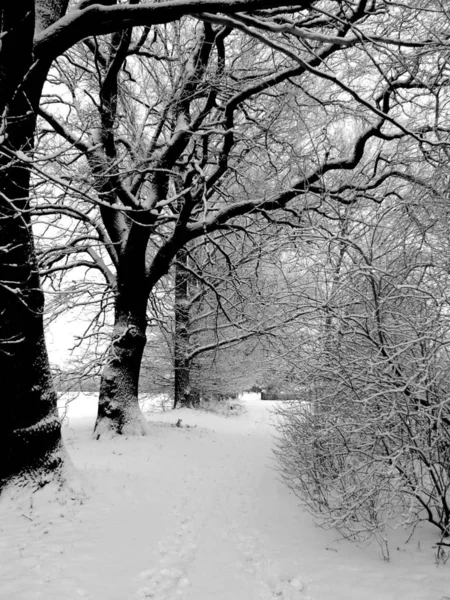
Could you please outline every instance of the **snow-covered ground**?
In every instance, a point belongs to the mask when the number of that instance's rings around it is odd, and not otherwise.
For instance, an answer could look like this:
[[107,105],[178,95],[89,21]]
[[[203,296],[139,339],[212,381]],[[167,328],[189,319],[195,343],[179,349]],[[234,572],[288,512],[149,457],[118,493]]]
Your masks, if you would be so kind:
[[[96,600],[268,600],[437,600],[450,595],[450,563],[436,565],[433,546],[437,538],[431,529],[425,528],[406,545],[399,534],[391,545],[391,562],[382,561],[377,545],[364,549],[345,541],[336,541],[336,533],[317,529],[294,495],[278,480],[271,454],[271,403],[248,397],[244,403],[245,412],[228,416],[182,410],[149,414],[152,435],[144,438],[96,442],[90,436],[95,415],[95,401],[85,395],[70,404],[64,432],[66,444],[81,477],[85,500],[76,502],[39,498],[32,507],[0,501],[0,600],[73,600],[81,598]],[[181,418],[183,427],[173,426]]]

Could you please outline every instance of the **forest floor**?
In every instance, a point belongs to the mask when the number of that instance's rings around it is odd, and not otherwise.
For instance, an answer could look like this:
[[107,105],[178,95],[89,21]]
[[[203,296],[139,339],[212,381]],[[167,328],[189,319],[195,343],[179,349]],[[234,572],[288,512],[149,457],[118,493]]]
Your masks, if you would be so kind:
[[[0,600],[74,600],[82,598],[92,600],[376,600],[439,600],[450,595],[450,562],[436,564],[434,547],[438,537],[431,528],[421,527],[406,544],[407,535],[392,531],[390,562],[383,561],[377,544],[361,547],[315,527],[311,516],[301,507],[297,498],[279,481],[272,455],[273,435],[271,404],[250,396],[232,410],[227,407],[228,414],[183,410],[148,413],[151,436],[98,442],[90,438],[95,414],[95,398],[82,396],[70,404],[64,430],[66,444],[81,481],[76,502],[61,495],[56,499],[44,490],[31,501],[22,499],[14,504],[4,498],[0,503]],[[181,427],[174,426],[182,418]]]

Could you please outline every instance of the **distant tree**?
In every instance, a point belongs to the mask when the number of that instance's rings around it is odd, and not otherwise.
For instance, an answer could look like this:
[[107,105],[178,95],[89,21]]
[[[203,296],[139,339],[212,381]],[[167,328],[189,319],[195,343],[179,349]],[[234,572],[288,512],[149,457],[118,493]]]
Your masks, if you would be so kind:
[[293,289],[287,289],[286,279],[276,281],[275,274],[279,268],[278,259],[283,243],[283,232],[273,224],[268,228],[262,217],[241,219],[234,229],[209,236],[207,240],[177,255],[175,286],[175,315],[174,348],[175,370],[175,405],[195,404],[201,395],[236,393],[254,385],[258,369],[252,360],[253,350],[260,346],[264,338],[275,336],[297,319],[302,308],[297,304]]

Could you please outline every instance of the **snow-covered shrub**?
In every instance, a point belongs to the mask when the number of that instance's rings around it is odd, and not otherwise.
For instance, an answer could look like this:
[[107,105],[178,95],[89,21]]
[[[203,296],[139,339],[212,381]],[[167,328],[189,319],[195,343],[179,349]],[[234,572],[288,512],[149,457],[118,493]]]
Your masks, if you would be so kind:
[[[279,436],[276,453],[284,480],[324,525],[337,528],[346,536],[358,539],[374,536],[384,545],[384,528],[393,523],[411,526],[424,519],[437,527],[442,537],[450,535],[450,330],[449,273],[444,259],[433,247],[438,241],[436,231],[428,246],[416,233],[413,225],[400,221],[399,213],[386,212],[381,216],[376,213],[372,224],[367,214],[357,223],[343,223],[340,237],[334,237],[334,256],[321,289],[326,297],[319,299],[314,337],[301,365],[303,392],[299,401],[284,404],[278,408]],[[406,236],[399,241],[399,230]]]
[[406,526],[415,524],[420,520],[427,520],[437,526],[443,536],[448,535],[450,528],[450,429],[447,423],[450,418],[450,407],[448,401],[438,402],[432,405],[423,404],[402,392],[358,394],[349,381],[347,385],[339,381],[328,397],[316,398],[309,405],[303,402],[287,403],[278,408],[280,434],[276,452],[285,481],[324,525],[337,528],[345,535],[360,540],[373,535],[383,542],[384,528],[394,519]]

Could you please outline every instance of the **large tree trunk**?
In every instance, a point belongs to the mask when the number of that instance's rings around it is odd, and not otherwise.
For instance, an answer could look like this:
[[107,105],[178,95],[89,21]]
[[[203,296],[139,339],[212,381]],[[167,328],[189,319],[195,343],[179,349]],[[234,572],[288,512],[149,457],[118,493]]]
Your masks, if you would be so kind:
[[[28,483],[40,487],[60,473],[63,463],[60,424],[57,412],[57,399],[51,378],[43,331],[43,314],[44,302],[37,271],[35,255],[28,214],[15,212],[2,197],[0,201],[0,247],[8,250],[0,255],[0,312],[1,316],[0,337],[0,363],[2,398],[2,417],[0,421],[0,488],[10,482],[24,484]],[[9,187],[3,177],[0,181],[0,190],[10,201],[12,194],[6,192]]]
[[44,299],[39,280],[29,212],[29,168],[14,157],[15,152],[32,153],[35,124],[35,113],[46,71],[44,66],[23,82],[32,62],[32,43],[35,24],[33,1],[23,1],[1,9],[0,32],[3,36],[0,45],[0,115],[2,151],[0,161],[0,362],[2,409],[0,424],[0,490],[10,485],[41,487],[62,474],[65,454],[62,447],[60,424],[57,412],[57,398],[52,382],[44,337],[43,322]]
[[[118,271],[118,284],[116,294],[114,331],[105,366],[103,370],[100,389],[98,414],[94,431],[96,439],[107,436],[122,435],[145,435],[148,430],[146,422],[140,410],[138,399],[138,388],[141,363],[146,340],[146,312],[148,293],[143,278],[143,271],[138,264],[125,263]],[[139,260],[145,259],[145,252]]]

